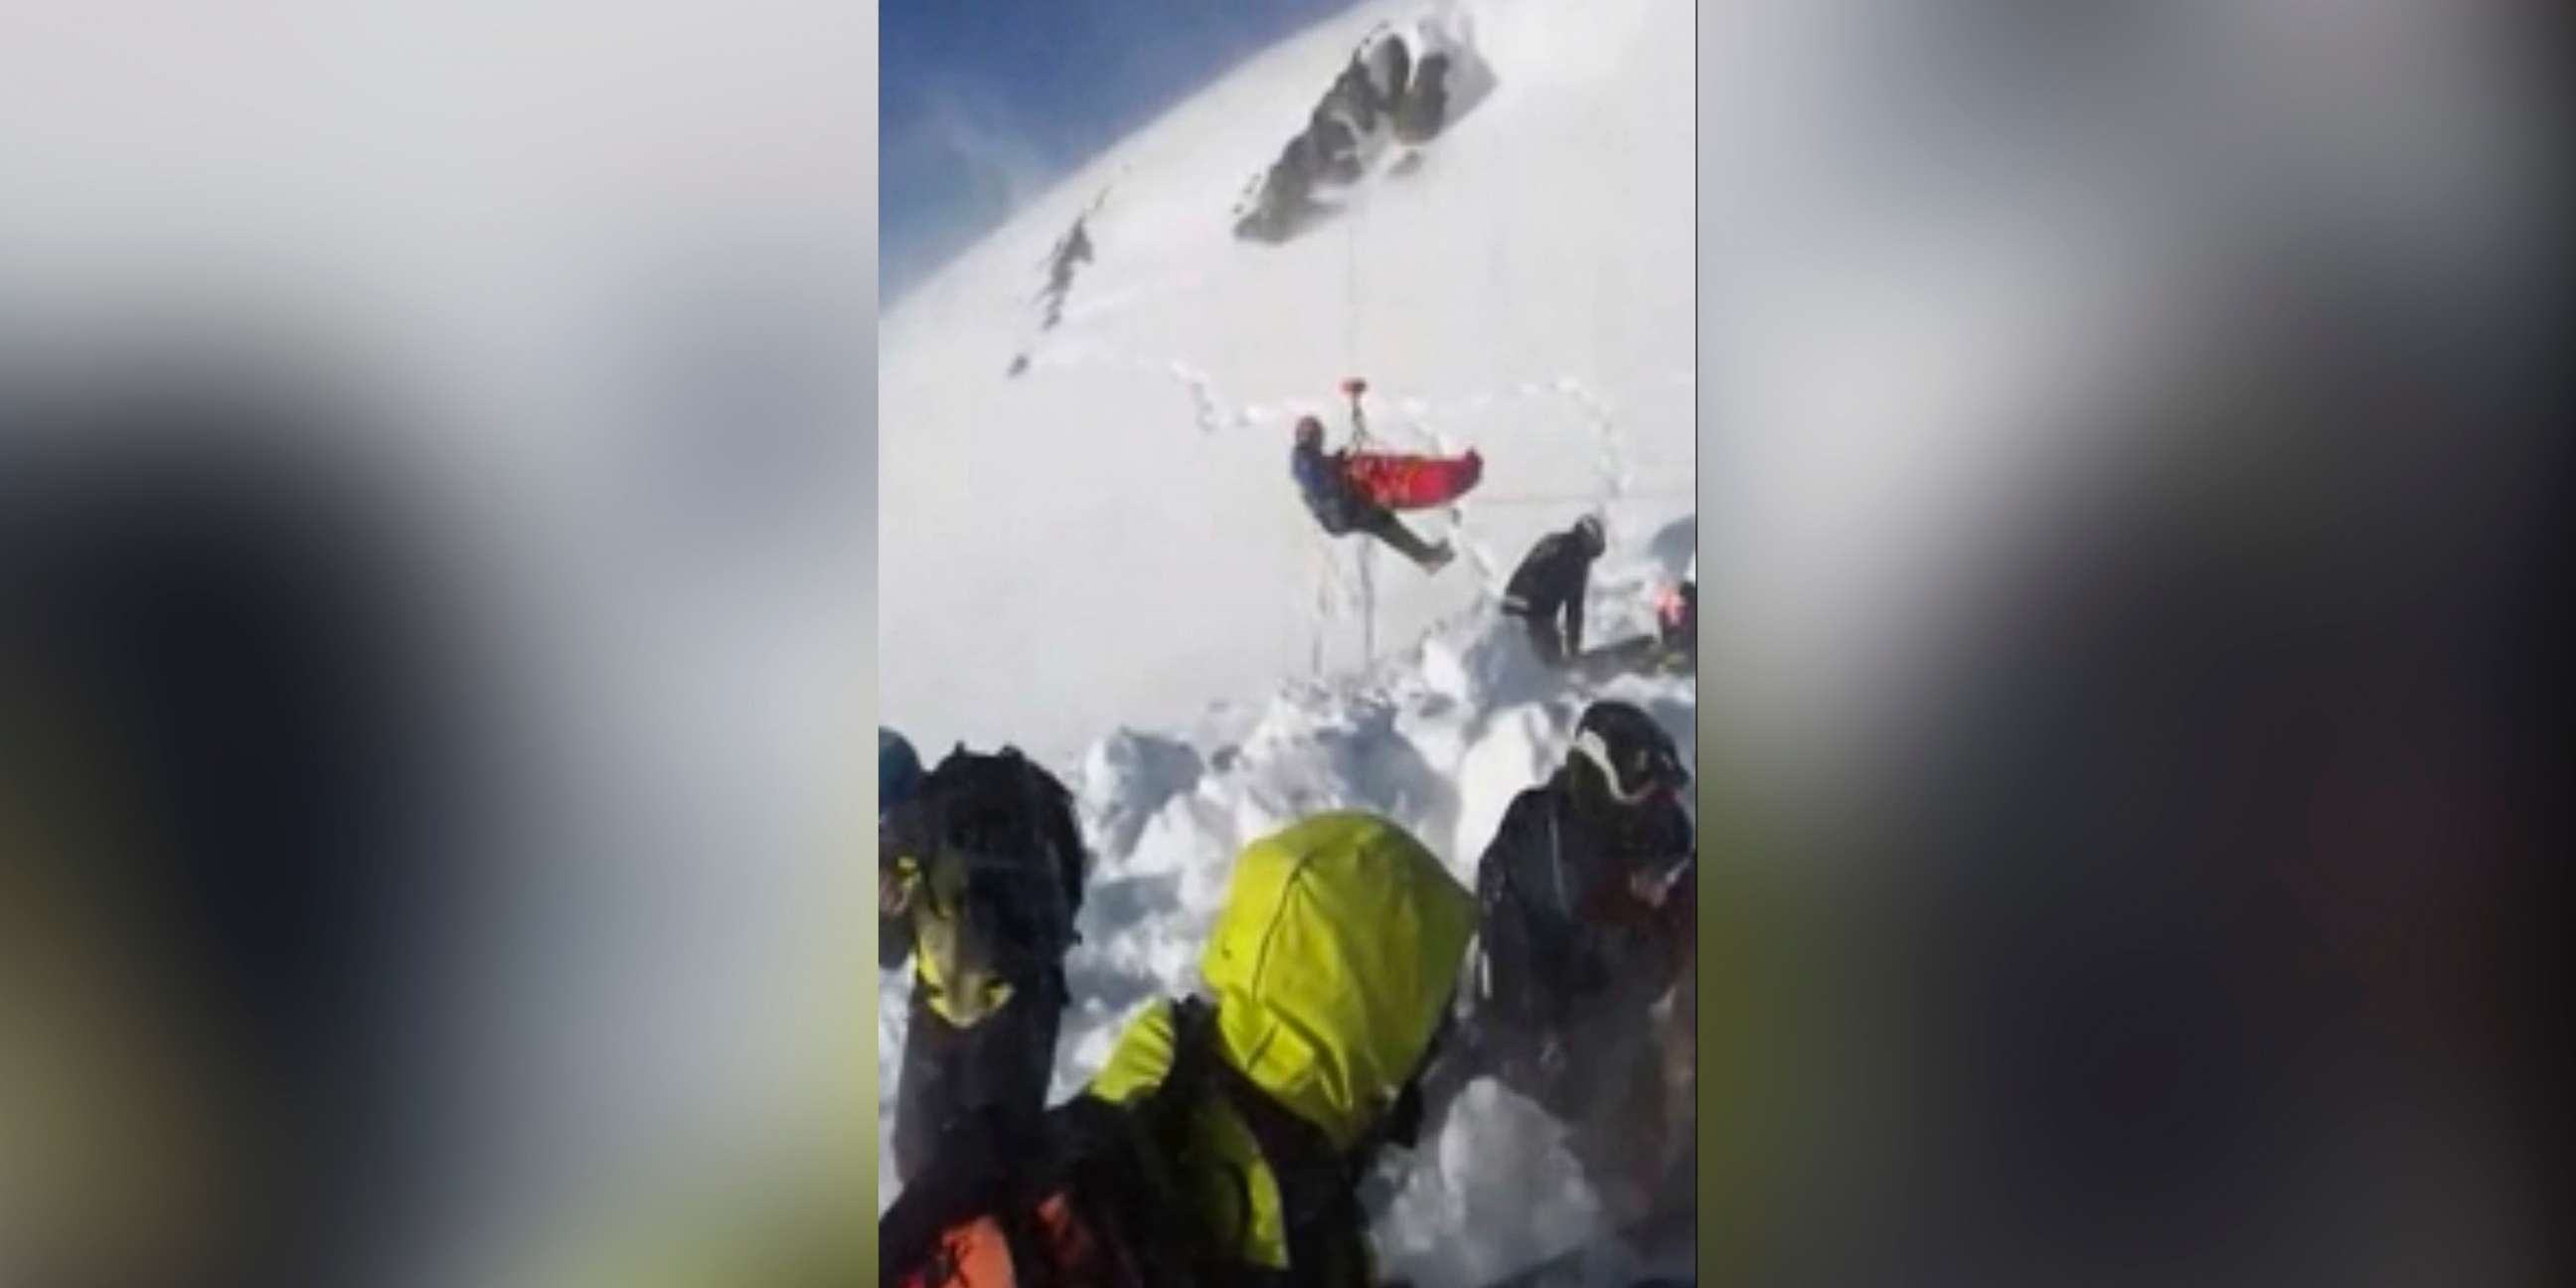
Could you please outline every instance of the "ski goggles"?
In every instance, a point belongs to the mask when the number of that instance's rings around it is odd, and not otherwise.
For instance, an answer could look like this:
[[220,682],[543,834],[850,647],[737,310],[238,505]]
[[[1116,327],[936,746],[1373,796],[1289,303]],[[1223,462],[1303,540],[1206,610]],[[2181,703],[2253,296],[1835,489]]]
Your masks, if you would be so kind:
[[1597,732],[1585,732],[1577,737],[1573,750],[1599,768],[1612,798],[1622,804],[1639,804],[1661,792],[1678,792],[1688,785],[1689,776],[1671,752],[1657,747],[1635,747],[1623,755],[1615,754]]

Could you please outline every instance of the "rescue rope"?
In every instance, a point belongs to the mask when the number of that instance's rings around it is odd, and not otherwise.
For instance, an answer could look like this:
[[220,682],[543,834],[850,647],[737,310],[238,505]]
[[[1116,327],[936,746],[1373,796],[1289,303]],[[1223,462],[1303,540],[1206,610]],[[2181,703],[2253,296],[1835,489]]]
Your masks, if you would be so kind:
[[1695,490],[1686,488],[1631,489],[1609,496],[1590,493],[1530,494],[1495,496],[1476,496],[1477,506],[1556,504],[1610,504],[1622,501],[1696,495]]
[[1357,550],[1362,633],[1362,670],[1374,664],[1375,622],[1374,552],[1370,545],[1364,544]]

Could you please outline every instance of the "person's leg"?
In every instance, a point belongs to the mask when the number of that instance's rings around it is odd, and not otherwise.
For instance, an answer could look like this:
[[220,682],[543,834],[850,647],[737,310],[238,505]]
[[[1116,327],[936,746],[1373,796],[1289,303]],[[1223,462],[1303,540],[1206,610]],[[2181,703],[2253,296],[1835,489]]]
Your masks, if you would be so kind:
[[1425,542],[1399,521],[1390,510],[1377,509],[1363,522],[1366,530],[1419,565],[1429,567],[1445,561],[1446,549]]
[[1556,621],[1551,617],[1542,617],[1533,615],[1524,620],[1533,651],[1541,663],[1551,668],[1562,668],[1567,661],[1563,638]]

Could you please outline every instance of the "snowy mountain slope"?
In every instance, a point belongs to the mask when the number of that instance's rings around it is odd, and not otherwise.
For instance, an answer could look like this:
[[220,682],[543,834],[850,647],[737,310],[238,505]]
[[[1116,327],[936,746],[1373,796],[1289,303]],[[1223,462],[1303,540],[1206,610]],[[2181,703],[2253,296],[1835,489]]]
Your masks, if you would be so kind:
[[[1535,538],[1598,503],[1607,509],[1614,547],[1644,541],[1692,508],[1691,6],[1681,0],[1616,0],[1575,9],[1525,0],[1481,0],[1460,9],[1499,85],[1407,172],[1363,187],[1350,212],[1284,246],[1249,245],[1230,236],[1228,209],[1373,25],[1418,17],[1419,4],[1365,4],[1251,59],[1073,176],[888,311],[881,326],[881,715],[931,743],[1008,741],[1061,759],[1117,725],[1171,728],[1300,676],[1348,672],[1469,608]],[[1433,578],[1321,536],[1299,506],[1285,468],[1290,423],[1305,411],[1345,429],[1333,382],[1353,372],[1370,377],[1372,428],[1382,442],[1477,446],[1488,473],[1462,511],[1465,558]],[[1028,306],[1047,248],[1104,188],[1111,194],[1087,225],[1098,252],[1071,289],[1060,327],[1033,337]],[[1451,517],[1426,513],[1417,526],[1442,534]],[[1004,374],[1025,348],[1029,370]]]
[[[1383,171],[1348,194],[1346,209],[1280,246],[1234,237],[1231,207],[1372,27],[1422,18],[1416,3],[1362,5],[1248,61],[1064,182],[887,312],[881,326],[880,714],[929,751],[1017,742],[1076,786],[1095,858],[1054,1091],[1069,1095],[1092,1073],[1136,1007],[1194,986],[1200,944],[1240,845],[1307,812],[1354,805],[1395,817],[1467,879],[1510,798],[1559,764],[1586,699],[1611,692],[1641,703],[1689,747],[1696,702],[1690,679],[1625,677],[1594,687],[1541,671],[1489,601],[1526,547],[1590,509],[1606,515],[1612,549],[1596,571],[1587,636],[1602,643],[1651,630],[1649,596],[1691,560],[1693,513],[1691,6],[1683,0],[1614,0],[1580,7],[1512,0],[1444,6],[1437,20],[1472,40],[1495,83],[1403,172]],[[1562,1248],[1591,1225],[1591,1201],[1537,1110],[1479,1085],[1406,1177],[1379,1231],[1388,1259],[1426,1283],[1477,1282]],[[1372,437],[1397,448],[1480,449],[1486,478],[1456,510],[1408,516],[1419,531],[1456,534],[1464,558],[1432,577],[1359,540],[1323,538],[1298,502],[1287,468],[1290,425],[1308,411],[1348,433],[1336,380],[1366,374]],[[1035,324],[1048,251],[1084,212],[1095,255],[1073,279],[1055,328]],[[895,1086],[909,985],[903,972],[880,977],[879,1086]],[[888,1158],[880,1156],[880,1203],[896,1193]],[[880,1103],[880,1141],[891,1140],[891,1094]]]

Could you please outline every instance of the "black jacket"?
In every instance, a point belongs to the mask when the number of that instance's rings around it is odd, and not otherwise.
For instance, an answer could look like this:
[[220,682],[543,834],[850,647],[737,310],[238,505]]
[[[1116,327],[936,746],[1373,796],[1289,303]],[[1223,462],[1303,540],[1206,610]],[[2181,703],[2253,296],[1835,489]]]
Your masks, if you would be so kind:
[[1584,600],[1588,589],[1589,570],[1596,556],[1571,530],[1548,535],[1536,544],[1517,567],[1507,584],[1501,610],[1507,615],[1543,622],[1563,613],[1567,652],[1581,651]]
[[1678,958],[1670,939],[1688,933],[1685,921],[1650,909],[1630,892],[1629,879],[1640,871],[1668,871],[1696,851],[1691,822],[1677,801],[1666,800],[1635,810],[1588,809],[1577,799],[1567,770],[1560,770],[1548,783],[1516,796],[1480,860],[1477,881],[1485,978],[1478,1005],[1479,1020],[1529,1034],[1566,1033],[1582,1008],[1648,1003],[1667,986]]
[[1338,536],[1367,525],[1377,508],[1359,495],[1340,471],[1341,454],[1324,452],[1321,448],[1300,444],[1292,449],[1292,473],[1304,503],[1325,533]]

